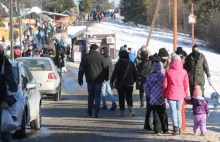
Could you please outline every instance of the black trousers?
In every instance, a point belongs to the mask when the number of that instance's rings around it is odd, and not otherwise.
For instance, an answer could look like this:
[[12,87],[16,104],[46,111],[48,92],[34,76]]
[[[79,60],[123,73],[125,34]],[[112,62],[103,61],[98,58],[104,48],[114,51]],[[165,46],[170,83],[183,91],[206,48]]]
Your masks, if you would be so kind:
[[[196,85],[190,85],[190,96],[192,97],[193,96],[194,88]],[[204,98],[204,85],[205,84],[201,85],[200,86],[202,90],[202,95]]]
[[139,93],[141,105],[144,105],[144,90],[139,90]]
[[145,119],[145,127],[150,127],[150,115],[152,111],[152,107],[149,103],[149,100],[147,103],[147,109]]
[[164,105],[152,105],[153,114],[154,120],[153,119],[154,131],[156,133],[160,133],[162,130],[163,132],[164,133],[168,132],[168,119],[166,111],[166,106]]
[[127,105],[133,107],[133,101],[132,96],[133,90],[133,86],[123,86],[119,89],[117,89],[119,97],[119,102],[120,110],[123,111],[125,110],[125,98],[127,102]]

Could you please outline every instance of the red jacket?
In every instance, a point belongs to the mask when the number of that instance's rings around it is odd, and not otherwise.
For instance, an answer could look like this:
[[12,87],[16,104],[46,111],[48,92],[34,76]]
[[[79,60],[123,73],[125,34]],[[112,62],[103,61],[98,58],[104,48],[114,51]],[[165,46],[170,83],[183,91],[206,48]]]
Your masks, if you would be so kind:
[[170,64],[170,68],[166,71],[163,84],[163,97],[172,100],[180,100],[187,97],[186,95],[188,91],[189,83],[188,76],[186,70],[183,69],[183,65],[180,60],[175,60]]

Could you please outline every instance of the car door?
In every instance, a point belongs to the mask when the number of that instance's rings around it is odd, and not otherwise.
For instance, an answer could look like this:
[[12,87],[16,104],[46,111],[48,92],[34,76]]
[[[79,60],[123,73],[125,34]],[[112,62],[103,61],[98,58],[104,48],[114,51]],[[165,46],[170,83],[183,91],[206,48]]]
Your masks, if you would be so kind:
[[[28,91],[28,95],[29,101],[28,99],[30,106],[31,116],[31,120],[33,120],[38,116],[38,112],[40,101],[40,95],[37,87],[29,90]],[[28,76],[30,81],[28,82],[35,84],[37,84],[31,73],[26,66],[24,66],[25,72],[26,70],[27,76]]]

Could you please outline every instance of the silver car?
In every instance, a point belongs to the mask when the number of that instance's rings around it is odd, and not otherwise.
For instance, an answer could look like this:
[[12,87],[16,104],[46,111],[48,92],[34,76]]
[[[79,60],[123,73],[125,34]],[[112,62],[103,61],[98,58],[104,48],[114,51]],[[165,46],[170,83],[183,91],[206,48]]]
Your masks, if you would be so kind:
[[45,94],[49,96],[52,95],[54,101],[58,101],[60,99],[61,91],[61,81],[60,76],[58,72],[57,68],[54,63],[52,59],[48,57],[20,57],[22,58],[17,58],[16,61],[19,61],[24,63],[29,69],[38,83],[38,87],[41,93],[41,94]]
[[26,126],[29,122],[32,129],[40,129],[41,127],[41,96],[37,86],[37,83],[29,70],[22,62],[12,61],[11,61],[13,73],[16,81],[19,86],[20,86],[22,94],[24,97],[25,102],[24,106],[23,114],[19,114],[22,116],[17,118],[18,124],[20,124],[17,128],[15,132],[15,136],[18,138],[24,138],[26,135]]

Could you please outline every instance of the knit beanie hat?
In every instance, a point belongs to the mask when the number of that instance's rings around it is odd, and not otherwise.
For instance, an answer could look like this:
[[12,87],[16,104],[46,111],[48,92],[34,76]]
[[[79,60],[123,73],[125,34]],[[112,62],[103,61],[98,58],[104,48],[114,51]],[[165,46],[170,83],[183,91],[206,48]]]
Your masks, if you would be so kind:
[[159,72],[164,73],[165,72],[163,66],[162,62],[156,61],[154,62],[153,63],[151,71],[152,73]]
[[176,54],[179,55],[183,55],[184,53],[183,49],[181,48],[183,47],[177,47],[177,49]]
[[168,52],[165,48],[163,48],[159,49],[159,51],[158,56],[161,57],[169,57],[169,53]]
[[124,50],[120,52],[119,55],[120,59],[125,59],[129,60],[129,55],[127,51],[125,50]]
[[202,96],[202,91],[200,85],[196,85],[194,88],[193,97],[195,98],[199,96]]
[[171,56],[171,62],[175,60],[177,60],[181,61],[181,57],[175,53],[172,53]]

